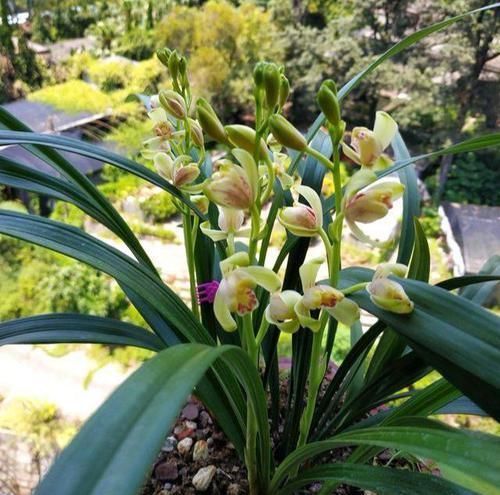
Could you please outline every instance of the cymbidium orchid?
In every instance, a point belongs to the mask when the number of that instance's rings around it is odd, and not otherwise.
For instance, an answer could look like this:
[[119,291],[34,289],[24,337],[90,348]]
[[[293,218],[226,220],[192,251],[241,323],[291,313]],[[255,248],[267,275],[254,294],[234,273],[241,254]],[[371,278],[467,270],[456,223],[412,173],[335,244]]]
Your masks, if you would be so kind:
[[286,207],[281,210],[278,215],[278,220],[288,231],[297,236],[304,237],[311,237],[317,235],[322,227],[323,221],[323,210],[320,197],[313,189],[307,186],[300,185],[296,187],[296,191],[308,201],[308,205],[297,202],[291,207]]
[[373,275],[372,280],[366,287],[367,292],[370,294],[370,298],[373,303],[381,308],[394,313],[401,314],[407,314],[413,311],[414,305],[407,295],[402,286],[397,282],[388,278],[391,274],[401,278],[407,276],[408,267],[400,263],[383,263],[378,266]]
[[374,279],[367,285],[366,289],[370,295],[371,301],[377,306],[388,311],[399,314],[407,314],[413,312],[414,305],[399,282],[383,277]]
[[405,186],[399,182],[393,181],[388,181],[376,184],[357,193],[347,201],[345,208],[345,216],[347,220],[351,222],[370,223],[382,218],[386,215],[393,206],[393,202],[403,196]]
[[237,324],[232,314],[242,316],[251,312],[258,307],[258,301],[255,292],[255,287],[260,286],[270,293],[278,291],[281,287],[281,279],[271,270],[261,266],[249,266],[249,258],[247,254],[239,252],[233,255],[220,263],[222,278],[214,298],[214,312],[216,317],[223,329],[229,332],[236,330]]
[[160,175],[169,181],[175,186],[179,188],[193,193],[200,192],[203,186],[201,184],[197,186],[190,185],[196,180],[200,173],[198,165],[192,162],[192,157],[185,155],[181,155],[174,160],[166,153],[157,153],[154,157],[154,164],[156,169]]
[[283,189],[286,190],[290,189],[294,183],[294,178],[287,173],[289,167],[291,163],[291,158],[287,155],[283,153],[275,152],[273,154],[273,167],[275,176],[279,181]]
[[242,166],[240,166],[229,160],[219,160],[216,165],[216,171],[205,185],[204,191],[208,198],[219,206],[242,210],[246,210],[250,209],[257,199],[258,177],[258,172],[257,167],[251,155],[246,151],[242,149],[235,149],[232,154],[238,159]]
[[353,301],[345,297],[342,292],[330,286],[321,284],[316,285],[316,278],[320,267],[324,262],[325,258],[316,258],[300,266],[299,272],[304,295],[296,304],[294,308],[301,326],[306,327],[315,332],[319,330],[321,324],[320,317],[315,318],[311,315],[311,311],[323,309],[340,322],[349,327],[360,318],[360,311],[358,305]]
[[229,236],[249,238],[251,231],[251,227],[242,228],[245,220],[245,216],[243,211],[238,209],[222,207],[219,207],[218,225],[219,229],[212,229],[208,220],[200,224],[200,228],[202,232],[215,242],[227,239]]
[[271,295],[269,304],[265,312],[265,317],[268,323],[274,325],[282,331],[289,334],[294,333],[299,329],[300,325],[297,313],[295,311],[295,305],[300,301],[302,296],[298,292],[291,290],[286,290],[281,292],[277,292]]
[[380,170],[386,168],[392,164],[391,158],[384,152],[391,142],[397,133],[398,127],[397,123],[385,112],[379,110],[376,114],[375,122],[373,130],[370,130],[365,127],[355,127],[352,131],[350,145],[342,142],[342,148],[346,156],[361,166],[376,170]]

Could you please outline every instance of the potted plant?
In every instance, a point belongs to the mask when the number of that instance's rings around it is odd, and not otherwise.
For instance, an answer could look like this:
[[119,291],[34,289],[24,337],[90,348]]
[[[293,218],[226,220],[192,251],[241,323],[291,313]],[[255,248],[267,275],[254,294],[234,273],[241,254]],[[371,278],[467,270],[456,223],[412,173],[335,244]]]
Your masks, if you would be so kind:
[[[0,233],[26,240],[80,260],[114,277],[153,331],[110,319],[74,314],[41,315],[0,323],[0,343],[94,342],[140,346],[158,353],[139,368],[100,408],[58,458],[38,488],[36,494],[137,494],[186,397],[192,392],[206,405],[245,463],[250,495],[283,495],[296,492],[314,481],[322,484],[322,493],[332,493],[340,483],[382,493],[500,493],[500,443],[495,436],[456,429],[428,417],[443,411],[461,413],[483,412],[498,420],[500,413],[499,389],[500,329],[498,318],[453,290],[499,277],[483,275],[452,278],[435,286],[429,284],[429,253],[426,238],[417,220],[419,201],[412,164],[423,156],[410,157],[392,117],[379,111],[372,129],[354,128],[349,133],[342,118],[342,100],[367,75],[388,58],[433,32],[493,5],[435,24],[402,40],[341,88],[326,80],[316,96],[321,113],[305,137],[281,114],[290,89],[284,72],[273,63],[259,63],[254,70],[255,129],[240,125],[223,125],[207,101],[191,97],[186,59],[166,48],[157,55],[172,77],[172,88],[152,98],[140,97],[147,103],[156,135],[145,143],[144,156],[152,160],[157,172],[109,151],[69,138],[35,134],[4,110],[0,110],[0,144],[20,144],[60,173],[56,178],[0,156],[0,182],[72,203],[116,234],[130,248],[130,256],[73,227],[52,220],[13,211],[0,211]],[[134,233],[105,197],[57,151],[68,151],[101,160],[136,175],[169,192],[182,215],[191,287],[191,309],[164,283]],[[362,225],[383,217],[398,197],[403,197],[404,207],[396,260],[371,269],[341,266],[342,232],[347,228],[369,247],[374,242],[364,234]],[[277,343],[281,331],[294,335],[285,419],[278,443],[272,449],[271,435],[277,427],[280,398]],[[441,475],[375,466],[369,461],[387,447],[436,462]],[[339,322],[350,328],[353,346],[332,378],[324,379]],[[450,154],[499,145],[499,133],[460,142],[426,156]],[[288,236],[273,266],[265,265],[274,223],[285,226]],[[318,456],[347,445],[353,449],[345,461],[313,466]],[[341,149],[360,169],[343,185],[340,176]],[[214,139],[225,149],[225,157],[213,164],[205,150],[205,140]],[[400,393],[435,369],[442,377],[426,387]],[[335,192],[330,198],[321,197],[321,186],[327,170],[333,174]],[[305,260],[313,236],[323,242],[323,256]],[[364,334],[359,321],[361,308],[378,319]],[[317,279],[322,264],[328,268],[324,280]]]

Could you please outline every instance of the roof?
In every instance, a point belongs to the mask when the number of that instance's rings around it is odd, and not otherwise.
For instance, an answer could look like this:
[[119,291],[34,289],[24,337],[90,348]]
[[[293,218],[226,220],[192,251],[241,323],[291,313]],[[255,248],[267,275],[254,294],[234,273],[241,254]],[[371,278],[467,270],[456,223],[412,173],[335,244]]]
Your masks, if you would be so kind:
[[[18,100],[1,106],[37,133],[57,134],[67,137],[73,137],[81,139],[87,125],[109,117],[109,114],[94,114],[87,112],[83,112],[75,114],[68,114],[49,105],[25,100]],[[45,163],[20,146],[12,146],[0,147],[0,154],[3,156],[52,175],[58,175],[55,171]],[[66,152],[61,152],[78,170],[87,175],[92,174],[102,169],[103,163],[97,160]],[[110,143],[97,143],[101,146],[109,147]]]
[[[8,146],[0,150],[0,155],[4,157],[53,176],[60,175],[56,171],[42,160],[36,157],[28,151],[20,146]],[[60,154],[64,156],[71,164],[75,166],[78,170],[86,175],[91,175],[101,170],[103,166],[103,163],[97,160],[85,157],[77,154],[60,151]]]
[[69,114],[50,105],[23,99],[1,105],[3,108],[30,127],[33,131],[41,133],[48,133],[61,130],[65,130],[82,125],[82,120],[86,123],[103,118],[104,114],[93,114],[89,112],[81,112],[74,114]]

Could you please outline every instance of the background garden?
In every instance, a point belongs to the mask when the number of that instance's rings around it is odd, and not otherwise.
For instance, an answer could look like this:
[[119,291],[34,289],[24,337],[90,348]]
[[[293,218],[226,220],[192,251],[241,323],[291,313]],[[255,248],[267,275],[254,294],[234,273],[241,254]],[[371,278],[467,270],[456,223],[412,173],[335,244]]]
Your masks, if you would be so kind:
[[[438,20],[488,4],[477,0],[397,0],[345,0],[232,2],[212,0],[207,2],[171,1],[0,1],[0,103],[37,130],[74,135],[124,153],[150,167],[140,155],[143,140],[151,135],[151,125],[142,106],[130,94],[154,94],[168,86],[166,71],[155,57],[156,50],[167,46],[189,56],[193,92],[208,99],[224,122],[252,122],[252,68],[258,60],[272,60],[284,65],[293,90],[285,114],[299,128],[305,130],[316,116],[315,94],[322,80],[332,78],[342,85],[377,56],[409,34]],[[344,117],[348,124],[371,126],[376,108],[390,113],[398,123],[412,155],[428,152],[447,144],[498,129],[500,109],[500,64],[499,9],[492,14],[482,13],[429,38],[392,59],[361,84],[344,104]],[[115,282],[85,265],[5,237],[0,237],[0,321],[22,316],[51,312],[77,312],[111,317],[146,325]],[[442,224],[446,215],[440,206],[447,202],[495,207],[500,204],[500,152],[496,149],[418,162],[418,168],[424,202],[422,224],[429,238],[433,263],[431,281],[436,282],[468,266],[458,266],[453,247]],[[81,163],[139,235],[165,278],[183,296],[189,297],[185,270],[169,271],[169,262],[181,251],[182,233],[170,195],[104,164]],[[23,407],[9,396],[0,407],[0,426],[27,438],[39,470],[43,459],[63,445],[77,427],[73,418],[66,420],[51,402],[24,402]],[[75,208],[0,185],[0,206],[36,212],[71,223],[113,243],[117,242]],[[118,362],[120,373],[126,373],[150,354],[146,350],[86,345],[87,368],[81,384],[91,387],[94,376],[103,367]],[[344,253],[346,264],[374,264],[387,259],[390,253],[366,248],[350,238]],[[45,346],[44,351],[54,357],[82,351],[73,345]],[[348,332],[340,333],[334,360],[339,364],[350,345]],[[22,493],[23,487],[14,487],[9,473],[3,473],[7,489],[7,493]],[[286,235],[278,230],[272,237],[273,247],[280,247]],[[498,432],[497,426],[485,421],[479,427]],[[348,176],[354,169],[346,160],[342,172]],[[494,312],[497,302],[493,296],[488,303]]]

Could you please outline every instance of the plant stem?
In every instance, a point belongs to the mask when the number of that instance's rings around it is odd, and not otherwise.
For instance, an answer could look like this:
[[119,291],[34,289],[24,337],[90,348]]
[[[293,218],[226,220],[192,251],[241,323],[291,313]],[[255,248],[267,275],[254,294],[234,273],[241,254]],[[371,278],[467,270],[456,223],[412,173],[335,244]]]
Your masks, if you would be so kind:
[[[259,491],[257,469],[256,446],[257,424],[254,411],[250,401],[247,401],[247,414],[246,435],[245,458],[245,465],[246,463],[250,495],[259,495]],[[243,328],[242,335],[245,348],[252,362],[258,367],[258,350],[253,329],[252,318],[251,312],[242,317],[243,323]]]
[[333,163],[326,157],[323,154],[316,150],[308,146],[305,150],[305,154],[306,153],[315,158],[323,164],[328,170],[334,174],[334,170],[335,168]]
[[344,295],[348,295],[353,293],[364,289],[368,284],[367,282],[363,282],[354,285],[342,290],[342,292]]
[[248,252],[250,263],[252,263],[256,255],[257,245],[260,226],[260,215],[256,205],[253,205],[251,209],[251,231],[249,245],[249,250]]
[[322,359],[322,344],[324,329],[324,324],[313,336],[313,340],[308,378],[309,387],[306,405],[300,421],[300,432],[297,447],[298,448],[306,444],[309,434],[315,408],[318,391],[323,377],[324,367],[321,363]]
[[194,254],[194,249],[193,234],[191,222],[191,214],[189,212],[183,214],[183,226],[185,247],[190,283],[190,287],[191,305],[193,313],[198,320],[200,319],[200,315],[196,295],[196,280]]

